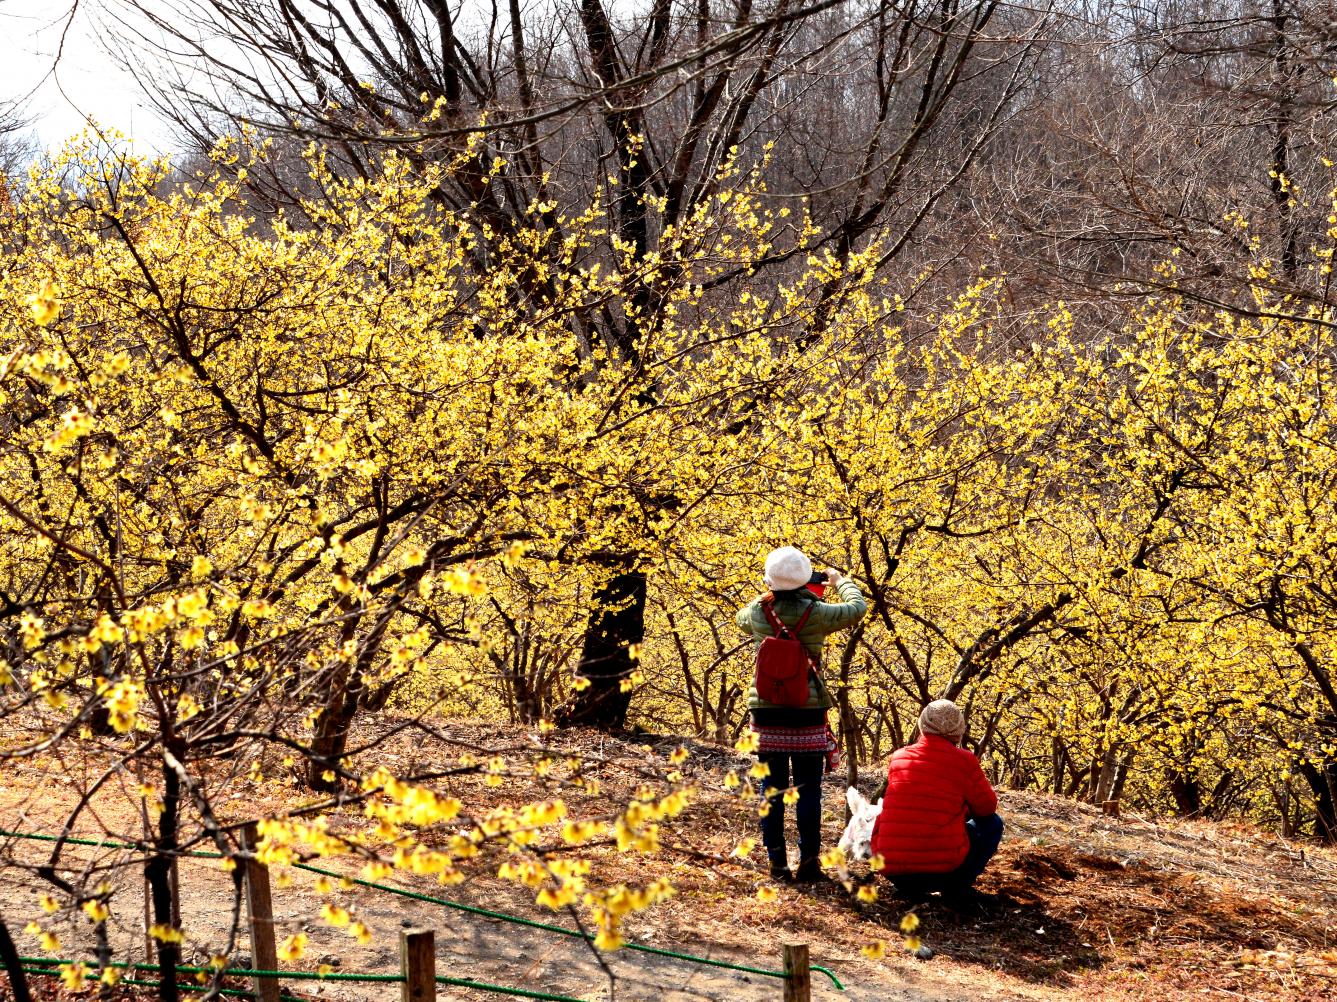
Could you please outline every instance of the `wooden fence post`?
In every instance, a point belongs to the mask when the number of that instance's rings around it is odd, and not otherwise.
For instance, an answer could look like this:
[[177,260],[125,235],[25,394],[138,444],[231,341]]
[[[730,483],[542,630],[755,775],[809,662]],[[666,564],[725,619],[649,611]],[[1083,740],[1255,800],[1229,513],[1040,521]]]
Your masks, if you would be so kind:
[[[270,883],[268,867],[249,857],[245,862],[245,879],[252,951],[252,968],[256,970],[276,970],[278,961],[276,947]],[[253,989],[258,1002],[280,1002],[280,988],[278,980],[272,977],[253,977]],[[244,826],[241,832],[241,847],[253,856],[258,840],[257,823],[251,822]]]
[[785,979],[784,1002],[811,1002],[809,961],[809,948],[807,944],[784,944],[784,965]]
[[400,944],[401,972],[404,978],[401,987],[401,1002],[434,1002],[436,995],[434,931],[428,929],[409,929],[401,931]]

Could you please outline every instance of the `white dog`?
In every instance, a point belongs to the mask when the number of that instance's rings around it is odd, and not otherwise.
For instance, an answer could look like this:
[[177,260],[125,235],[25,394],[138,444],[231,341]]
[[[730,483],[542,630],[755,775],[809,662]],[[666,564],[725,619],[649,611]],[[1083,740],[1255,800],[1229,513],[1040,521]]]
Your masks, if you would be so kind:
[[851,818],[839,842],[839,847],[849,862],[854,862],[869,858],[871,839],[875,822],[882,810],[883,802],[880,798],[876,804],[871,804],[855,787],[848,787],[846,795],[846,800],[851,812]]

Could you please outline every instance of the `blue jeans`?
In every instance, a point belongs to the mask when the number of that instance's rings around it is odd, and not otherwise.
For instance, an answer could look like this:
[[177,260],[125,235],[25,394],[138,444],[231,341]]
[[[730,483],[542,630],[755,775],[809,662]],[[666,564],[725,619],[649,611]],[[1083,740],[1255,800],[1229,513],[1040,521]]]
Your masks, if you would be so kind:
[[763,782],[763,794],[776,794],[769,799],[770,811],[760,820],[763,841],[771,863],[786,864],[786,842],[784,828],[785,807],[781,793],[791,785],[797,787],[799,796],[796,807],[800,862],[817,857],[820,853],[821,833],[821,782],[826,758],[822,753],[791,754],[787,753],[763,753],[757,757],[771,769],[769,775]]
[[965,859],[955,870],[939,874],[916,874],[896,875],[890,878],[900,892],[925,893],[930,891],[961,892],[971,888],[999,848],[1005,826],[997,813],[968,820],[965,825],[969,846]]

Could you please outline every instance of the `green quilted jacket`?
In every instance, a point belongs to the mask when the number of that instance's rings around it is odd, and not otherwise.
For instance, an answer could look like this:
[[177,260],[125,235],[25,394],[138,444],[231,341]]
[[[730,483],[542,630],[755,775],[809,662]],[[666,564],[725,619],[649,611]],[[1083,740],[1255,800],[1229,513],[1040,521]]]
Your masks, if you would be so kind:
[[[825,637],[829,634],[853,625],[860,621],[866,613],[867,603],[858,585],[848,578],[838,587],[839,601],[820,601],[808,591],[782,592],[776,596],[775,613],[786,626],[796,624],[810,604],[814,607],[799,637],[806,650],[820,662]],[[737,612],[736,621],[740,629],[754,639],[754,649],[759,648],[763,639],[774,635],[761,607],[761,596]],[[809,681],[809,697],[804,709],[825,710],[834,704],[819,672]],[[754,684],[749,689],[748,705],[750,709],[766,709],[774,706],[759,697]]]

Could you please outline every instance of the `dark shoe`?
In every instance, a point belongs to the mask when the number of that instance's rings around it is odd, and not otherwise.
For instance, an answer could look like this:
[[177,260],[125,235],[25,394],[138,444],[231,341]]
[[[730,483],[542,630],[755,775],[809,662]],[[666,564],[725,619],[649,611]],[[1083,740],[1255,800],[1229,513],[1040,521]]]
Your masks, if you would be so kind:
[[911,905],[917,905],[925,902],[930,898],[931,889],[918,885],[898,885],[893,883],[893,894],[896,899]]
[[789,884],[794,882],[794,876],[791,872],[786,863],[772,861],[770,864],[770,878],[778,882]]
[[984,901],[982,895],[972,887],[963,888],[947,888],[942,891],[942,903],[953,912],[966,917],[979,915],[983,909]]
[[810,858],[801,862],[794,875],[795,882],[802,883],[813,883],[830,882],[831,878],[825,874],[821,868],[820,861],[816,858]]

